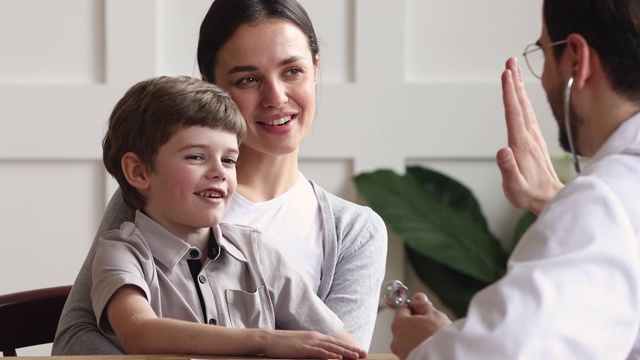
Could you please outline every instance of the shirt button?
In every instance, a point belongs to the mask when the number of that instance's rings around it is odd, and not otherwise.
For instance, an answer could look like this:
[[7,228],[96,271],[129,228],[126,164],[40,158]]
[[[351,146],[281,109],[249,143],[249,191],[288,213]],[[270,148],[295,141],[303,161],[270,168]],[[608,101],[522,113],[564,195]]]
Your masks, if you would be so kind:
[[190,257],[193,259],[197,258],[199,254],[199,252],[197,250],[193,249],[190,252]]
[[208,323],[211,325],[217,325],[217,321],[215,319],[211,318],[212,319],[209,319]]
[[200,275],[199,278],[200,283],[204,284],[206,282],[206,278],[204,276]]

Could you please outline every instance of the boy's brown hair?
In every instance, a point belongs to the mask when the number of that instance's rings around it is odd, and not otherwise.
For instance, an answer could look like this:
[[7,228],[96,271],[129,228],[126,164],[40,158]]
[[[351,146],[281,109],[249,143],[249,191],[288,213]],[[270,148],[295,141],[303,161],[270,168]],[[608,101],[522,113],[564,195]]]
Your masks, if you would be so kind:
[[197,126],[225,130],[236,134],[240,145],[246,133],[246,124],[239,110],[227,92],[216,86],[199,79],[186,76],[171,77],[163,76],[142,81],[130,88],[115,106],[109,120],[107,132],[103,140],[103,161],[106,169],[117,181],[122,190],[124,201],[133,209],[141,209],[145,204],[145,199],[135,188],[128,183],[121,166],[122,157],[128,152],[136,153],[147,170],[154,171],[153,165],[160,147],[168,142],[179,129]]

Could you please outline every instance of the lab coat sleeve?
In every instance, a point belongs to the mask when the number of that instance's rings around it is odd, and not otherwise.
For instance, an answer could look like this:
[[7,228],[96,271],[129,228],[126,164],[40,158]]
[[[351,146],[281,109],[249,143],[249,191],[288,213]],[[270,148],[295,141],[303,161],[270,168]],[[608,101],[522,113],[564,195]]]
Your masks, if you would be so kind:
[[409,359],[621,359],[627,357],[639,331],[639,268],[637,238],[632,222],[640,219],[631,219],[623,204],[603,182],[594,177],[579,177],[563,190],[544,211],[521,240],[509,260],[507,273],[503,278],[478,293],[471,301],[467,316],[442,329],[411,352]]

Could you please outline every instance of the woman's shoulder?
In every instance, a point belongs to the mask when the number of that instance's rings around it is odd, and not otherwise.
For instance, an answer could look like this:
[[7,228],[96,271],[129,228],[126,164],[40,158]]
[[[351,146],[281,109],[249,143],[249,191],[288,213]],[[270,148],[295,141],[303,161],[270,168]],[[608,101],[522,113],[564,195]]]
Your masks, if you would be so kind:
[[308,180],[312,187],[318,201],[320,205],[327,205],[336,210],[343,211],[348,211],[356,213],[365,213],[371,210],[370,208],[364,205],[357,204],[353,202],[340,197],[326,190],[312,180],[310,179]]
[[325,220],[328,216],[333,219],[337,228],[346,227],[363,227],[372,228],[373,231],[383,231],[386,235],[386,228],[382,219],[374,210],[367,206],[358,204],[340,197],[329,192],[311,180],[309,180],[313,188]]

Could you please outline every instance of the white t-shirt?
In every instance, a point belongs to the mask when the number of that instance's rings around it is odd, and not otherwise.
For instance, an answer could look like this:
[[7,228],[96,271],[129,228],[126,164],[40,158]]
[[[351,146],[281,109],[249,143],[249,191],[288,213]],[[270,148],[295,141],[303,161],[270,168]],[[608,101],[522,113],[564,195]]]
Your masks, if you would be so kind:
[[300,173],[297,183],[285,193],[274,199],[259,203],[253,203],[236,193],[233,198],[227,212],[223,218],[223,222],[244,225],[256,228],[262,232],[263,238],[278,249],[291,264],[304,278],[314,292],[318,291],[321,278],[321,269],[323,258],[322,231],[322,220],[319,206],[311,185],[305,177]]

